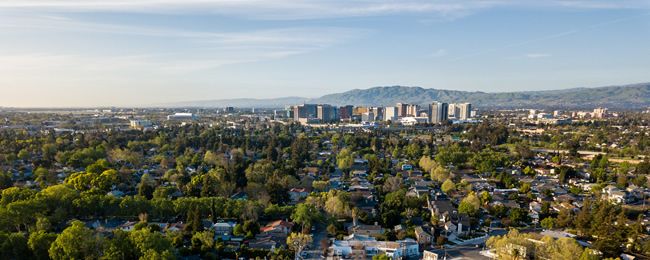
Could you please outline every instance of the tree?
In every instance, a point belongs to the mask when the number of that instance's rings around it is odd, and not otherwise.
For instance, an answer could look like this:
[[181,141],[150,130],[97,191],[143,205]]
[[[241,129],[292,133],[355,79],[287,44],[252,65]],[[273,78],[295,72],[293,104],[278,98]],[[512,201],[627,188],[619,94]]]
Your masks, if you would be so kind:
[[11,259],[24,260],[32,259],[33,255],[28,246],[28,240],[23,233],[15,233],[8,235],[4,233],[0,232],[0,254],[0,259]]
[[333,236],[334,235],[336,235],[337,228],[335,224],[333,223],[329,225],[328,225],[326,229],[328,233],[329,234]]
[[139,250],[137,249],[130,236],[131,232],[124,231],[120,229],[116,229],[112,234],[112,239],[109,240],[104,249],[104,257],[107,259],[137,259],[139,256]]
[[320,191],[326,191],[330,184],[329,181],[313,181],[312,184],[312,186],[315,190]]
[[443,182],[449,179],[449,171],[442,166],[438,165],[435,169],[431,170],[431,179],[439,182]]
[[392,260],[393,258],[388,256],[384,254],[380,254],[382,255],[374,255],[372,258],[372,260]]
[[188,234],[192,235],[197,232],[200,232],[204,230],[204,227],[202,221],[201,213],[199,209],[199,205],[192,205],[194,206],[190,206],[190,209],[187,214],[187,224],[184,230],[188,232]]
[[101,250],[102,240],[100,237],[94,235],[92,231],[88,230],[81,221],[74,221],[71,226],[65,229],[56,239],[52,244],[49,250],[49,254],[50,258],[55,260],[60,259],[76,259],[95,258],[99,258]]
[[153,197],[154,187],[147,182],[145,181],[141,181],[138,194],[140,197],[145,198],[148,200],[152,199]]
[[570,238],[561,238],[557,240],[549,236],[545,236],[541,239],[542,243],[536,244],[535,256],[542,259],[563,260],[578,260],[583,250],[582,246],[579,245],[574,239]]
[[25,160],[27,160],[31,158],[32,154],[28,151],[24,149],[20,151],[19,150],[18,156],[17,154],[18,159]]
[[287,238],[287,245],[292,249],[299,253],[307,246],[311,246],[313,241],[312,237],[309,235],[301,233],[291,233]]
[[478,197],[477,197],[473,191],[469,193],[468,196],[463,199],[463,202],[467,202],[473,205],[474,209],[477,210],[481,207],[482,204]]
[[518,208],[514,209],[511,209],[508,217],[509,219],[518,224],[520,222],[529,222],[530,220],[530,216],[528,215],[528,211],[524,208]]
[[559,213],[556,219],[554,224],[558,227],[562,228],[566,228],[567,227],[572,223],[573,219],[569,210],[567,209],[562,209]]
[[551,217],[547,217],[541,221],[541,226],[547,229],[553,229],[554,227],[555,220]]
[[499,255],[498,259],[516,259],[523,248],[527,252],[534,252],[535,246],[531,240],[529,235],[520,233],[517,229],[511,229],[507,235],[501,236],[496,236],[490,237],[486,243],[487,247],[495,249],[495,252]]
[[488,191],[483,191],[481,195],[481,204],[484,205],[488,203],[492,200],[492,196],[490,195]]
[[531,183],[523,183],[519,190],[519,193],[522,194],[526,194],[531,191],[530,184]]
[[303,227],[312,225],[313,221],[318,220],[322,218],[321,212],[315,208],[314,204],[306,202],[308,203],[302,203],[297,205],[296,209],[294,211],[291,215],[291,219],[297,224]]
[[133,243],[139,252],[138,256],[139,255],[143,257],[154,252],[148,252],[151,250],[158,254],[162,254],[171,248],[171,243],[168,239],[163,236],[161,232],[151,232],[150,228],[145,228],[140,230],[135,231],[131,231],[130,235]]
[[349,172],[354,163],[354,160],[352,152],[348,149],[347,148],[343,148],[336,157],[339,168],[346,172]]
[[476,209],[471,203],[464,201],[460,203],[458,208],[459,212],[459,213],[464,214],[474,215],[476,211]]
[[456,187],[453,181],[449,179],[448,179],[442,184],[441,189],[444,191],[442,192],[448,193],[453,190],[455,190]]
[[329,240],[326,238],[322,238],[319,242],[320,246],[323,248],[323,252],[326,252],[330,245]]
[[446,244],[448,240],[447,237],[443,236],[439,236],[436,241],[437,245],[441,246]]
[[250,219],[252,220],[247,220],[242,227],[243,231],[247,233],[251,233],[254,235],[259,234],[260,232],[260,226],[258,222],[254,220]]
[[28,241],[28,245],[30,249],[33,253],[36,259],[41,259],[45,260],[50,259],[48,251],[52,243],[56,240],[57,236],[56,234],[47,232],[40,229],[39,231],[31,233]]
[[389,177],[386,181],[383,186],[383,190],[386,192],[395,192],[399,191],[399,190],[404,183],[404,179],[403,179],[400,177]]

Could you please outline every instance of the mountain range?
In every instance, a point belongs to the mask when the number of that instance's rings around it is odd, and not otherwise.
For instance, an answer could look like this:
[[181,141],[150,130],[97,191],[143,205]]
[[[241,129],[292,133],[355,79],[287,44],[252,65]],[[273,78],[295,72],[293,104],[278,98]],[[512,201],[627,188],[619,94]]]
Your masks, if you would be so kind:
[[488,93],[415,87],[395,86],[375,87],[367,89],[356,89],[341,93],[329,94],[318,98],[312,99],[301,97],[292,97],[268,99],[229,99],[182,102],[164,105],[171,107],[224,107],[228,106],[237,107],[273,108],[280,108],[286,105],[293,105],[305,103],[328,104],[339,106],[347,105],[362,106],[393,106],[397,103],[419,104],[424,105],[434,101],[440,101],[448,103],[471,103],[473,107],[486,108],[588,108],[603,107],[625,109],[645,109],[650,107],[650,83],[635,84],[592,88],[577,88],[558,90]]

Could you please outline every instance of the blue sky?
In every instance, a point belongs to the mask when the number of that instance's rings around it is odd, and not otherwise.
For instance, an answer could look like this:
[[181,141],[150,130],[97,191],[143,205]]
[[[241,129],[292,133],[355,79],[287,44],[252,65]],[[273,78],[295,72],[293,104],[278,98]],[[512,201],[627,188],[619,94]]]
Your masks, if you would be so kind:
[[313,97],[360,88],[397,85],[444,89],[492,92],[542,90],[627,84],[650,81],[650,1],[577,0],[573,1],[510,1],[336,0],[273,1],[269,0],[83,0],[32,0],[28,1],[0,0],[0,106],[28,107],[103,106],[141,106],[178,101],[242,98],[268,98],[292,96]]

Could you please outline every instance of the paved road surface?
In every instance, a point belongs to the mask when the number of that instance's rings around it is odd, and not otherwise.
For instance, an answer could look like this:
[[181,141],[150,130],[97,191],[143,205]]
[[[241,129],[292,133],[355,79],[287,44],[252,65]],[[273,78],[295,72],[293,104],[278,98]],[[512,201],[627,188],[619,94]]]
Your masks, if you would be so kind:
[[307,256],[303,258],[306,260],[314,260],[318,259],[318,260],[322,259],[321,257],[323,250],[323,249],[320,244],[320,240],[324,238],[327,238],[326,227],[323,225],[319,224],[315,224],[316,230],[312,231],[313,237],[312,235],[313,242],[312,246],[307,250]]
[[[491,259],[480,254],[482,247],[477,248],[473,246],[459,246],[452,248],[447,248],[446,251],[447,260],[461,260],[480,259],[486,259],[484,260]],[[438,254],[440,259],[444,259],[445,251],[446,250],[441,249],[433,250],[433,252]]]

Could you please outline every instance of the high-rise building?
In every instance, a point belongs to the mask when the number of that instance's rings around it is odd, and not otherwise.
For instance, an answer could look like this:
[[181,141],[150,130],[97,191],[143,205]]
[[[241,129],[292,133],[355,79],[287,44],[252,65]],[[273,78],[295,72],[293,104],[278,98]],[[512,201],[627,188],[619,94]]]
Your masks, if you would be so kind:
[[383,120],[383,112],[384,108],[382,107],[372,107],[368,109],[374,114],[375,117],[374,120],[378,120],[379,121]]
[[363,113],[361,116],[361,120],[364,121],[375,121],[375,116],[373,112],[371,111],[369,112]]
[[353,106],[351,105],[348,105],[340,107],[339,111],[340,113],[340,119],[343,121],[350,121],[352,117],[354,111],[353,110]]
[[299,121],[299,119],[311,119],[316,118],[318,117],[317,112],[317,106],[319,105],[313,104],[301,104],[303,105],[299,105],[293,106],[293,110],[294,114],[293,116],[294,120]]
[[448,104],[446,103],[441,102],[437,101],[433,101],[429,106],[428,115],[430,124],[431,123],[439,123],[444,121],[448,119]]
[[322,122],[330,122],[332,117],[331,112],[332,112],[331,105],[318,105],[317,108],[317,118]]
[[407,107],[405,116],[412,117],[418,117],[419,115],[420,106],[418,105],[408,105]]
[[449,104],[448,107],[448,117],[458,118],[458,114],[456,110],[458,109],[457,104]]
[[365,107],[356,107],[355,109],[354,107],[354,111],[353,115],[362,115],[364,113],[368,112],[367,108]]
[[398,117],[405,117],[407,116],[407,112],[409,105],[410,104],[402,103],[398,103],[397,102],[396,107],[398,111]]
[[469,118],[471,118],[471,104],[469,103],[464,103],[462,104],[456,104],[456,106],[458,109],[458,113],[456,114],[456,118],[462,120],[466,120]]
[[394,121],[398,120],[399,114],[398,107],[386,107],[384,110],[384,116],[383,120],[386,121]]

